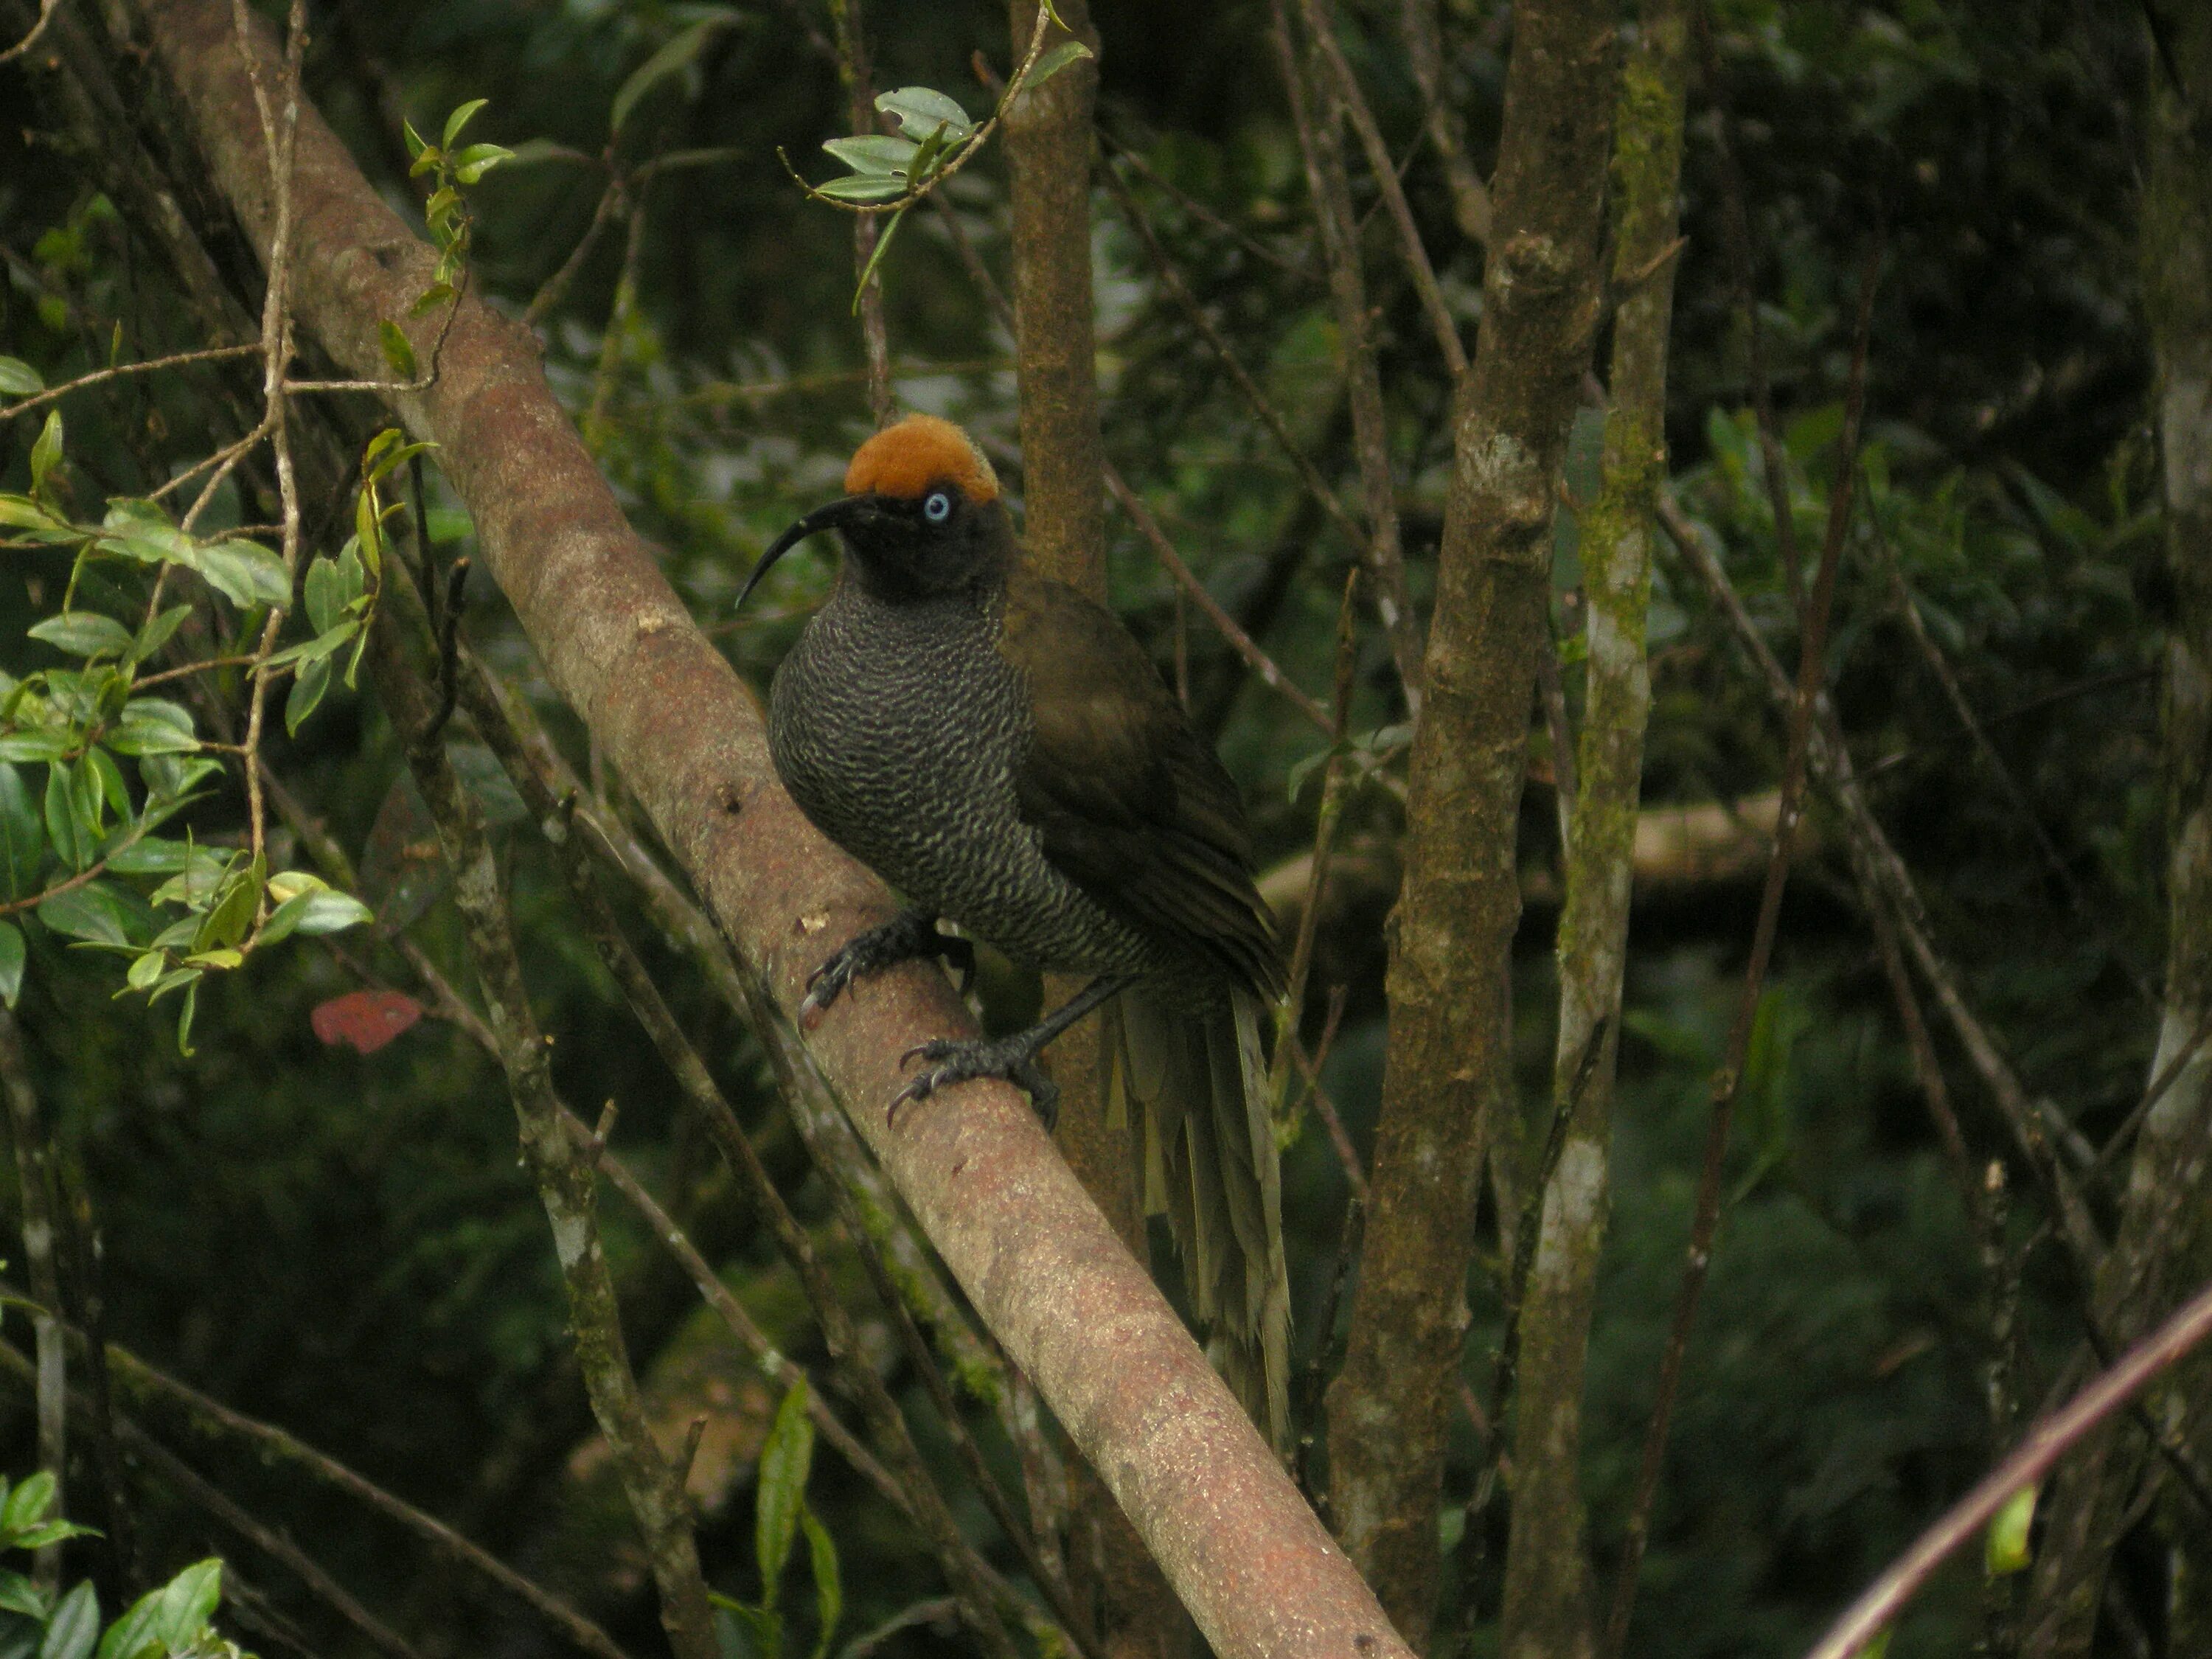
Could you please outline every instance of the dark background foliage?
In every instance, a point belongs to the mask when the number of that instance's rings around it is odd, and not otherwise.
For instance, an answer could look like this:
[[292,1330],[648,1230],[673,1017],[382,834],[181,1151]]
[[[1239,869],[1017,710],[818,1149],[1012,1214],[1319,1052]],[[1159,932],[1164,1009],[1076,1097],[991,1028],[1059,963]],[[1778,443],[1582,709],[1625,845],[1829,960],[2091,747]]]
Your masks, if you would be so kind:
[[[2135,301],[2131,105],[2143,66],[2136,21],[2069,0],[1730,1],[1717,15],[1717,82],[1694,90],[1670,410],[1672,470],[1684,503],[1722,534],[1729,566],[1785,660],[1795,655],[1775,535],[1747,414],[1747,340],[1727,256],[1718,123],[1741,162],[1765,352],[1815,541],[1833,464],[1852,294],[1862,258],[1886,240],[1870,356],[1865,511],[1845,559],[1834,692],[1878,810],[1919,876],[1944,942],[2030,1085],[2094,1136],[2124,1116],[2142,1084],[2154,1023],[2137,982],[2157,974],[2156,587],[2146,350]],[[323,1047],[314,1006],[358,981],[310,941],[210,985],[195,1053],[112,969],[38,936],[22,1013],[40,1085],[103,1242],[111,1335],[240,1409],[284,1424],[656,1642],[626,1522],[580,1450],[589,1428],[538,1211],[496,1070],[450,1027],[429,1021],[370,1057]],[[1636,1630],[1652,1656],[1786,1652],[1989,1462],[1973,1243],[1920,1105],[1882,981],[1832,832],[1792,888],[1732,1166],[1733,1206],[1692,1356]],[[829,579],[819,561],[781,579],[741,629],[725,623],[751,557],[835,488],[866,426],[847,222],[803,200],[775,158],[819,177],[815,145],[845,129],[833,65],[809,46],[811,4],[750,5],[638,106],[613,153],[623,166],[696,149],[638,193],[626,298],[624,227],[599,240],[544,329],[550,368],[680,590],[760,684]],[[1263,7],[1097,0],[1109,149],[1217,324],[1329,477],[1350,479],[1324,285]],[[308,85],[366,169],[410,200],[398,122],[491,99],[473,136],[544,141],[476,191],[476,283],[519,308],[567,258],[599,201],[617,88],[699,12],[612,0],[312,6]],[[1325,696],[1336,598],[1352,552],[1312,509],[1103,195],[1097,202],[1107,448],[1213,589],[1304,684]],[[1687,1218],[1715,1063],[1755,895],[1748,884],[1657,883],[1638,898],[1627,991],[1616,1200],[1590,1367],[1589,1482],[1596,1560],[1615,1549]],[[787,1276],[698,1147],[676,1128],[669,1080],[611,995],[526,822],[502,830],[563,1091],[622,1104],[618,1139],[795,1357],[817,1341]],[[143,248],[0,69],[0,342],[55,380],[103,358],[118,319],[135,354],[197,342]],[[1699,589],[1662,561],[1646,805],[1727,800],[1771,787],[1782,733]],[[770,1397],[721,1347],[678,1279],[611,1202],[630,1339],[673,1421],[720,1378],[717,1411],[738,1425],[703,1534],[711,1577],[753,1595],[747,1460]],[[342,696],[275,757],[282,772],[358,857],[389,921],[427,896],[415,936],[465,976],[374,700]],[[886,263],[900,398],[964,420],[997,447],[1018,493],[1010,346],[952,256],[941,225],[917,212]],[[1341,984],[1349,1010],[1328,1070],[1354,1139],[1364,1148],[1379,1083],[1382,925],[1398,720],[1386,661],[1371,642],[1353,726],[1381,758],[1352,809],[1367,880],[1347,880],[1324,930],[1318,990]],[[187,1448],[435,1651],[520,1650],[538,1638],[458,1595],[411,1545],[227,1448]],[[1247,790],[1266,860],[1310,844],[1316,734],[1187,618],[1189,691]],[[185,375],[71,401],[73,483],[83,510],[201,454],[233,417]],[[1377,257],[1385,385],[1417,590],[1442,504],[1447,386],[1412,295]],[[986,102],[966,64],[1005,63],[1003,9],[878,5],[868,20],[882,85],[922,82]],[[860,1628],[935,1590],[927,1559],[826,1455],[814,1500],[844,1552],[852,1620]],[[735,1024],[669,960],[664,981],[804,1213],[827,1210]],[[1300,1343],[1315,1330],[1346,1197],[1325,1137],[1311,1127],[1286,1155]],[[1548,1096],[1550,799],[1531,790],[1518,1015],[1530,1112]],[[1467,1523],[1476,1442],[1450,1474],[1446,1629],[1486,1651],[1502,1552],[1502,1504]],[[2018,810],[1976,757],[1899,620],[1883,545],[1893,550],[1996,749],[2063,857],[2056,879]],[[1508,33],[1488,3],[1445,7],[1450,94],[1492,143]],[[1171,671],[1185,624],[1171,586],[1123,520],[1110,522],[1115,602]],[[1345,7],[1369,89],[1402,151],[1419,97],[1396,49],[1395,6]],[[2075,1285],[2054,1251],[2030,1255],[2025,1400],[2056,1382]],[[1407,176],[1449,292],[1470,313],[1480,252],[1454,232],[1440,179],[1417,152]],[[1895,1654],[1960,1650],[1979,1591],[1959,1571],[1900,1633]],[[987,158],[949,191],[969,234],[999,264],[1006,235],[1002,164]],[[59,567],[15,553],[0,568],[0,637],[53,604]],[[499,600],[480,584],[470,630],[558,722]],[[1493,1255],[1477,1265],[1468,1367],[1486,1389],[1498,1297]],[[2003,1151],[1989,1109],[1947,1050],[1975,1150]],[[202,1522],[153,1507],[154,1552],[201,1552]],[[5,1407],[10,1468],[31,1458],[26,1403]],[[16,489],[32,433],[10,431],[0,487]],[[356,960],[397,976],[383,945],[341,937]],[[201,809],[207,835],[236,830],[236,802]]]

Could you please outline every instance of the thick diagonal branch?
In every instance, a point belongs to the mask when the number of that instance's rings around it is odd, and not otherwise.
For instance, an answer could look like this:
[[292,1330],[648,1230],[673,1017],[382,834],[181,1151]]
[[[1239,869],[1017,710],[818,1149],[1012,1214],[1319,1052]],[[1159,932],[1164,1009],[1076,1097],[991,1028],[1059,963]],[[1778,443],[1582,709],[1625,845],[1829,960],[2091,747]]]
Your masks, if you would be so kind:
[[[889,1123],[882,1109],[903,1081],[897,1056],[921,1041],[974,1030],[942,976],[917,967],[887,974],[834,1010],[813,1037],[813,1053],[957,1279],[1129,1514],[1203,1632],[1228,1659],[1346,1654],[1391,1659],[1407,1651],[1166,1303],[1061,1164],[1018,1091],[996,1084],[974,1084]],[[415,434],[441,441],[446,472],[474,519],[483,554],[552,679],[617,764],[709,909],[787,1013],[798,1006],[807,975],[841,942],[890,913],[884,890],[811,829],[774,781],[757,703],[690,620],[593,467],[545,382],[529,333],[471,299],[453,319],[434,385],[394,398]],[[295,177],[295,301],[303,329],[350,372],[381,374],[378,324],[400,319],[428,282],[434,256],[376,193],[316,112],[302,107]],[[257,249],[267,247],[271,203],[246,78],[221,7],[208,0],[140,0],[159,61],[174,82],[219,185]]]

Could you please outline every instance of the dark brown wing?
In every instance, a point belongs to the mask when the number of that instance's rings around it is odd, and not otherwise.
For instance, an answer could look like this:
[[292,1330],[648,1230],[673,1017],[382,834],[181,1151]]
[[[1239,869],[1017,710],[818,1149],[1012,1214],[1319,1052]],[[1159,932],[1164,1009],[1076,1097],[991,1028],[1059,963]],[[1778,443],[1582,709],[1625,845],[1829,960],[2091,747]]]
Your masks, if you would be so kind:
[[1146,932],[1183,945],[1265,998],[1280,994],[1285,977],[1267,915],[1253,884],[1249,830],[1236,786],[1211,750],[1191,732],[1180,708],[1137,643],[1110,612],[1066,585],[1018,572],[1010,584],[1000,648],[1029,683],[1035,726],[1033,742],[1014,780],[1021,813],[1039,831],[1047,857],[1102,905]]

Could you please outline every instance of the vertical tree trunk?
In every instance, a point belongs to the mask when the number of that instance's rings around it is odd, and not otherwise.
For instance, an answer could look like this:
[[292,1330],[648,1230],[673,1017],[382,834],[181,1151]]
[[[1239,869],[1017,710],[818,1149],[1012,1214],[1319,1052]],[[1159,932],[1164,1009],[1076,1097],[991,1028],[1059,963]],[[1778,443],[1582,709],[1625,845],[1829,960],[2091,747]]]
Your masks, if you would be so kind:
[[[2155,42],[2148,58],[2141,237],[2145,303],[2155,363],[2154,407],[2161,453],[2166,556],[2178,600],[2166,653],[2164,739],[2168,835],[2169,942],[2164,1005],[2152,1076],[2158,1079],[2197,1044],[2144,1121],[2133,1155],[2118,1235],[2094,1285],[2095,1309],[2110,1345],[2124,1348],[2212,1271],[2212,1050],[2197,1042],[2212,1012],[2212,10],[2191,0],[2162,0],[2147,8]],[[2148,1450],[2137,1430],[2118,1419],[2063,1468],[2045,1499],[2051,1528],[2036,1568],[2027,1653],[2079,1656],[2090,1651],[2108,1563]],[[2169,1492],[2166,1534],[2173,1581],[2167,1599],[2170,1653],[2212,1652],[2212,1532],[2188,1495]],[[2149,1409],[2154,1420],[2182,1420],[2199,1468],[2212,1456],[2212,1363],[2201,1357],[2179,1368]]]
[[1667,362],[1675,258],[1687,32],[1684,0],[1643,0],[1638,37],[1624,66],[1614,148],[1613,283],[1618,299],[1601,495],[1580,520],[1580,554],[1587,605],[1587,678],[1558,950],[1561,993],[1552,1108],[1568,1119],[1553,1179],[1544,1193],[1541,1234],[1520,1313],[1510,1537],[1504,1577],[1502,1653],[1571,1659],[1593,1652],[1595,1627],[1581,1488],[1581,1414],[1587,1341],[1606,1215],[1610,1120],[1631,899],[1633,844],[1650,688],[1644,649],[1656,492],[1664,484]]
[[[1037,569],[1104,599],[1103,459],[1096,380],[1090,208],[1097,64],[1080,60],[1018,100],[1005,121],[1012,207],[1012,291],[1017,341],[1026,553]],[[1091,1613],[1103,1659],[1170,1659],[1185,1646],[1186,1617],[1126,1517],[1092,1473],[1079,1462],[1073,1470],[1073,1500],[1068,1557],[1073,1587]],[[1084,1021],[1055,1042],[1048,1066],[1064,1093],[1056,1139],[1071,1167],[1139,1261],[1146,1260],[1146,1233],[1128,1130],[1107,1125],[1098,1019]],[[1051,28],[1046,50],[1072,36],[1099,49],[1086,0],[1060,0],[1054,9],[1068,29]],[[1009,0],[1011,37],[1016,58],[1025,50],[1036,24],[1037,0]],[[1082,980],[1054,975],[1046,980],[1047,1006],[1057,1006],[1082,987]]]
[[1596,314],[1600,231],[1613,98],[1614,6],[1607,0],[1522,0],[1507,81],[1481,331],[1475,359],[1455,399],[1455,457],[1425,669],[1427,702],[1413,740],[1404,885],[1395,918],[1389,975],[1389,1028],[1365,1249],[1344,1369],[1328,1393],[1332,1506],[1345,1543],[1412,1646],[1425,1646],[1437,1575],[1437,1520],[1447,1413],[1467,1326],[1464,1291],[1489,1108],[1508,1081],[1510,947],[1520,910],[1514,847],[1538,651],[1544,644],[1554,484]]

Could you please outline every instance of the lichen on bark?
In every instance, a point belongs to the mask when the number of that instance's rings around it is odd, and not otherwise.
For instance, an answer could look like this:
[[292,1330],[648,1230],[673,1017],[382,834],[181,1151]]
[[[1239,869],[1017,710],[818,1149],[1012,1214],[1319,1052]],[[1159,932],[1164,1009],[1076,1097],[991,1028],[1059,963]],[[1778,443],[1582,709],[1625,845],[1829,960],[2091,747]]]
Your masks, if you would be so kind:
[[1664,482],[1667,362],[1676,251],[1687,31],[1684,0],[1644,0],[1633,46],[1624,64],[1613,155],[1612,283],[1619,295],[1599,495],[1577,518],[1588,644],[1583,722],[1577,748],[1577,788],[1565,860],[1565,903],[1559,932],[1559,1009],[1552,1104],[1567,1121],[1556,1175],[1538,1201],[1544,1219],[1520,1319],[1510,1533],[1504,1577],[1501,1651],[1570,1659],[1593,1652],[1596,1632],[1581,1485],[1583,1370],[1607,1207],[1609,1143],[1644,738],[1651,696],[1644,643],[1656,492]]
[[1370,1218],[1344,1367],[1328,1395],[1332,1501],[1340,1535],[1412,1646],[1425,1646],[1437,1580],[1437,1525],[1445,1431],[1467,1325],[1464,1291],[1480,1174],[1494,1105],[1508,1082],[1510,951],[1520,910],[1514,848],[1538,650],[1544,647],[1554,483],[1597,316],[1599,244],[1613,101],[1614,7],[1606,0],[1531,0],[1517,7],[1493,198],[1495,214],[1478,352],[1455,394],[1455,454],[1425,666],[1426,698],[1410,757],[1406,877],[1395,919],[1388,981],[1390,1012]]

